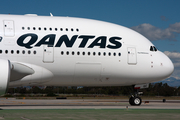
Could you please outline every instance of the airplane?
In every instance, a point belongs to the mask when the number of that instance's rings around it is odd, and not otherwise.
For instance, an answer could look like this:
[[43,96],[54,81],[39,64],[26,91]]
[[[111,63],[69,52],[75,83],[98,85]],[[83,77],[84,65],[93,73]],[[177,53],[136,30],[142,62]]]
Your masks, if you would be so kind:
[[[144,88],[148,87],[148,84],[154,82],[162,80],[171,75],[174,70],[173,64],[169,58],[155,47],[149,40],[140,34],[126,27],[112,23],[89,19],[70,17],[56,17],[51,14],[51,16],[39,16],[35,14],[15,15],[0,15],[0,66],[0,95],[5,94],[8,88],[23,86],[123,86],[132,85],[136,89]],[[135,90],[134,94],[132,94],[129,100],[130,105],[141,105],[142,101]]]

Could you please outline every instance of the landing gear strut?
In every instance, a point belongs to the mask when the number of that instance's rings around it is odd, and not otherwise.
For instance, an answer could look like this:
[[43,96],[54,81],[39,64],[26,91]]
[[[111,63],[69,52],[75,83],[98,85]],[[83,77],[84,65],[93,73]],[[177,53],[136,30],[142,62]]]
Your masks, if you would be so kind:
[[141,98],[138,96],[138,89],[136,89],[134,95],[131,95],[130,99],[129,100],[129,104],[135,106],[140,106],[142,102]]

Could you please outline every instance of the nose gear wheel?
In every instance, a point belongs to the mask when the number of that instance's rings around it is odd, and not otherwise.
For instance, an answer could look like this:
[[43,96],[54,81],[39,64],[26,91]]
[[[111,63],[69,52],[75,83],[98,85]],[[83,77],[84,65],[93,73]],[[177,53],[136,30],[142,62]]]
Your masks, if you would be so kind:
[[138,106],[141,105],[142,101],[140,97],[136,96],[131,96],[129,100],[130,105]]

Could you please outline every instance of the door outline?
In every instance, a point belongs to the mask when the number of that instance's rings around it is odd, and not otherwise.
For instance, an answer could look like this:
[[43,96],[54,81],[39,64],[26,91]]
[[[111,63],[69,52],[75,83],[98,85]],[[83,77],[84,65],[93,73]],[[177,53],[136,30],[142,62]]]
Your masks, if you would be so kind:
[[54,61],[54,47],[52,46],[47,45],[43,45],[43,62],[46,63],[53,63]]
[[128,47],[127,50],[127,54],[128,56],[127,61],[129,65],[136,65],[137,63],[137,59],[136,48],[134,47]]
[[9,37],[13,37],[15,35],[14,22],[13,20],[5,20],[3,21],[4,27],[4,36]]

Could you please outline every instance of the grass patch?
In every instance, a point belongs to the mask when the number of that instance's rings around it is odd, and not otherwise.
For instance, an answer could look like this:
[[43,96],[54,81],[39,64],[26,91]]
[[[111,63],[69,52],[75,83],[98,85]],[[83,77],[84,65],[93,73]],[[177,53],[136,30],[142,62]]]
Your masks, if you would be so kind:
[[41,120],[59,119],[63,120],[64,119],[74,119],[72,120],[80,119],[84,120],[85,119],[97,119],[107,120],[111,119],[118,120],[130,119],[137,120],[142,120],[146,119],[147,120],[160,119],[167,120],[171,119],[175,120],[179,120],[180,116],[180,109],[176,110],[176,109],[151,109],[127,109],[129,110],[123,109],[54,109],[50,110],[0,110],[0,119],[10,120],[19,119]]

